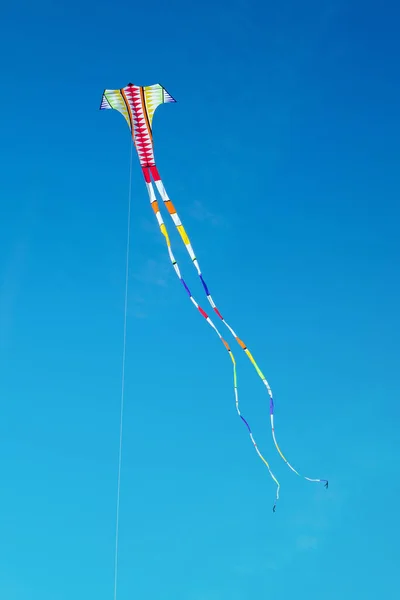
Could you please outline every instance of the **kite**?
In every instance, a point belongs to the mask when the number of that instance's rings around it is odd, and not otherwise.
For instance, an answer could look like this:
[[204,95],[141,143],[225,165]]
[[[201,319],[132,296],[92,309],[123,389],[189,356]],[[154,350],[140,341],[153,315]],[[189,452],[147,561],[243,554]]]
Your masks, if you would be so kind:
[[170,260],[177,275],[190,300],[218,336],[229,354],[233,367],[233,377],[235,404],[237,413],[247,429],[252,443],[258,455],[268,469],[269,473],[276,485],[276,495],[273,509],[275,513],[276,503],[279,498],[280,484],[272,471],[268,462],[261,453],[255,440],[249,424],[241,413],[238,393],[236,360],[230,346],[210,317],[195,299],[182,276],[181,271],[173,253],[168,232],[160,211],[155,189],[157,190],[173,222],[177,229],[199,277],[207,299],[215,315],[227,329],[247,356],[265,387],[269,396],[270,414],[270,424],[273,442],[280,456],[290,469],[297,475],[311,482],[324,483],[328,488],[328,480],[311,478],[300,474],[288,461],[280,449],[276,438],[274,422],[274,401],[271,388],[266,378],[256,362],[248,347],[238,336],[222,315],[212,297],[203,276],[198,259],[184,227],[162,181],[155,162],[153,145],[152,124],[155,111],[160,104],[177,102],[162,85],[158,84],[147,86],[139,86],[129,83],[126,87],[119,89],[105,89],[103,93],[100,110],[111,109],[119,111],[124,117],[130,129],[133,142],[136,148],[152,208],[158,223],[161,232],[165,239]]

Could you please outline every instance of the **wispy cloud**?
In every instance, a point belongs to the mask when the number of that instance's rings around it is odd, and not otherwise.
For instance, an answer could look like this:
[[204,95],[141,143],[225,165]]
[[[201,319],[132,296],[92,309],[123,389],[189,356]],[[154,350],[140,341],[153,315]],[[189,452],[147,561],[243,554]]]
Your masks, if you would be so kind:
[[154,285],[158,287],[166,287],[166,286],[171,274],[171,269],[170,265],[164,263],[148,257],[145,261],[140,270],[135,274],[134,278],[144,283]]
[[[173,270],[170,264],[161,259],[158,261],[152,258],[147,258],[131,277],[135,282],[139,282],[146,287],[154,287],[158,288],[157,294],[163,294],[162,289],[166,288],[168,281],[173,274]],[[144,297],[136,292],[137,287],[136,283],[132,283],[132,293],[130,294],[129,309],[130,314],[137,319],[146,319],[148,315],[146,308],[146,301]]]
[[304,553],[317,552],[324,546],[329,533],[339,522],[344,501],[344,494],[330,488],[328,494],[322,494],[317,491],[310,498],[308,508],[304,506],[286,519],[288,529],[278,535],[271,551],[271,548],[262,555],[243,555],[238,561],[234,567],[236,574],[245,578],[260,576],[268,571],[280,571],[298,560]]
[[142,230],[153,235],[156,233],[159,235],[157,222],[153,219],[143,217],[140,221],[140,225]]
[[144,298],[137,294],[133,294],[130,305],[130,314],[137,319],[146,319],[148,315],[145,309],[145,302]]
[[296,547],[298,551],[306,551],[313,550],[317,549],[318,545],[318,540],[316,536],[310,535],[301,535],[297,537],[296,542]]
[[220,225],[224,222],[220,216],[215,213],[210,211],[201,201],[195,200],[191,205],[188,210],[188,214],[193,218],[199,221],[208,221],[214,226]]

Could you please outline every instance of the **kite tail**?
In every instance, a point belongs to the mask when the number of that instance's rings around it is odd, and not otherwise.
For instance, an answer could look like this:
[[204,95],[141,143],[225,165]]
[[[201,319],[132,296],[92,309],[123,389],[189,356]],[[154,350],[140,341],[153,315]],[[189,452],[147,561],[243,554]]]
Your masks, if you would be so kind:
[[[223,317],[216,305],[203,278],[200,266],[188,236],[184,228],[177,212],[167,193],[160,176],[157,167],[154,166],[149,168],[152,177],[163,201],[178,231],[200,279],[209,303],[214,311],[236,340],[249,359],[266,388],[270,399],[270,422],[273,441],[280,456],[291,470],[300,477],[312,482],[325,483],[325,487],[328,487],[328,481],[324,479],[320,479],[310,478],[300,474],[288,461],[282,452],[276,439],[274,424],[274,402],[271,388],[266,378],[258,366],[250,351],[244,342],[240,339],[232,328]],[[150,181],[149,173],[148,177]]]
[[280,485],[272,471],[269,464],[261,453],[257,445],[250,427],[248,423],[240,412],[237,381],[237,376],[236,361],[229,345],[207,314],[195,300],[182,276],[177,262],[172,251],[169,235],[161,214],[159,208],[155,193],[150,177],[149,168],[143,167],[143,173],[147,188],[151,205],[154,212],[161,231],[165,239],[169,256],[176,274],[180,280],[188,295],[190,300],[216,333],[226,349],[231,359],[233,367],[233,373],[235,402],[237,413],[246,426],[252,443],[258,455],[268,470],[270,475],[277,487],[275,500],[273,510],[275,511],[276,504],[279,498]]

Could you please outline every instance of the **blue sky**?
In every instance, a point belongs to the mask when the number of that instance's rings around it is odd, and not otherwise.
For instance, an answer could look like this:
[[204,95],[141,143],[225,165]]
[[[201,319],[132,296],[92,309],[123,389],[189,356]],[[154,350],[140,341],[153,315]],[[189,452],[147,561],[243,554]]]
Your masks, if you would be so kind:
[[[398,23],[400,12],[393,2],[260,2],[240,0],[193,5],[179,1],[145,3],[101,2],[38,2],[12,2],[2,9],[2,57],[0,273],[0,449],[2,469],[0,504],[0,597],[9,600],[112,599],[114,538],[129,153],[129,132],[120,114],[98,110],[103,89],[161,82],[179,103],[158,108],[154,121],[155,152],[161,174],[194,245],[209,286],[223,314],[249,346],[275,392],[277,436],[290,461],[306,475],[329,478],[329,491],[295,477],[280,459],[270,437],[266,392],[244,355],[236,349],[242,409],[282,486],[277,513],[271,511],[275,488],[235,414],[230,361],[216,337],[192,307],[173,272],[150,207],[137,160],[133,164],[132,248],[129,293],[125,429],[122,479],[119,600],[244,600],[264,597],[333,600],[399,598],[400,588],[394,567],[399,565],[399,304],[400,300],[399,181],[400,96]],[[195,296],[206,306],[196,275],[179,244],[175,252]]]

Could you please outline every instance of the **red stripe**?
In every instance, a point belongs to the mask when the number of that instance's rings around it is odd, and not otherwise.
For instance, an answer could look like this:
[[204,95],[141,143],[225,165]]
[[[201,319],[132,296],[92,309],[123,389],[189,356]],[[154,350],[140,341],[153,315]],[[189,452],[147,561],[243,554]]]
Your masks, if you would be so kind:
[[203,309],[199,306],[198,309],[202,315],[205,319],[208,319],[208,316]]
[[223,319],[223,318],[221,314],[217,308],[215,307],[214,306],[214,310],[218,316],[219,316],[222,321]]
[[150,167],[151,174],[154,180],[154,181],[158,181],[161,179],[157,168],[156,166],[151,166],[153,167]]
[[142,169],[143,173],[146,183],[150,183],[151,181],[150,173],[148,168],[145,167]]

